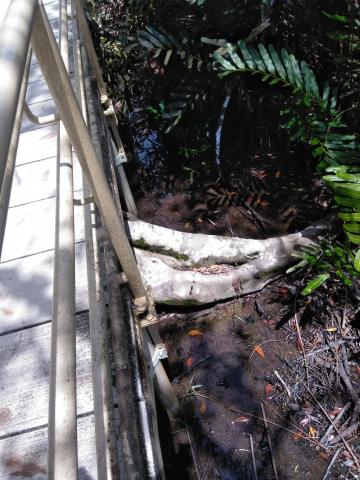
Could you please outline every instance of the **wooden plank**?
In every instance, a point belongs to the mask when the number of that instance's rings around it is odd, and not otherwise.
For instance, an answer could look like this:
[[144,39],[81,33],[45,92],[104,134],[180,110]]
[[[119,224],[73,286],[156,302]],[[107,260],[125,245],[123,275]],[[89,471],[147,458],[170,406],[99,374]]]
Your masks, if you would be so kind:
[[[13,183],[10,201],[10,207],[21,205],[25,201],[29,203],[52,197],[56,195],[56,158],[49,158],[37,162],[16,166],[14,173]],[[80,197],[82,189],[82,180],[81,169],[78,162],[74,162],[74,188],[76,192],[76,197]]]
[[[31,109],[33,104],[35,104],[52,98],[46,82],[44,78],[30,84],[28,86],[26,96],[26,100]],[[70,73],[70,78],[75,90],[75,80],[74,73]]]
[[[0,478],[3,480],[27,480],[31,479],[36,480],[46,480],[47,448],[47,428],[43,428],[35,431],[0,440]],[[79,459],[78,480],[97,480],[95,440],[95,430],[93,414],[79,419],[78,420],[78,449]]]
[[[51,99],[31,105],[31,109],[34,115],[39,116],[49,115],[55,113],[57,110],[54,100]],[[21,133],[42,128],[38,125],[31,122],[27,117],[23,116],[21,128]]]
[[18,150],[17,152],[16,165],[20,165],[52,157],[56,157],[57,153],[57,134],[58,128],[56,124],[47,126],[23,133],[20,136]]
[[[6,332],[38,324],[50,320],[52,315],[53,268],[54,250],[0,264],[0,334]],[[77,311],[88,310],[88,294],[85,249],[85,242],[81,242],[75,247],[76,259],[76,305]]]
[[[8,212],[1,262],[5,262],[30,255],[54,249],[55,247],[55,221],[56,199],[54,197],[10,208]],[[75,206],[74,214],[75,216],[75,240],[77,243],[84,240],[84,221],[83,217],[84,209],[82,206]],[[27,202],[25,196],[23,201]],[[61,227],[66,228],[66,225]]]
[[[50,357],[51,321],[42,325],[0,336],[0,363],[1,367],[0,376],[0,438],[46,425],[48,418],[48,397]],[[76,338],[77,358],[77,401],[78,415],[85,414],[93,411],[89,322],[88,313],[77,315],[77,334]]]

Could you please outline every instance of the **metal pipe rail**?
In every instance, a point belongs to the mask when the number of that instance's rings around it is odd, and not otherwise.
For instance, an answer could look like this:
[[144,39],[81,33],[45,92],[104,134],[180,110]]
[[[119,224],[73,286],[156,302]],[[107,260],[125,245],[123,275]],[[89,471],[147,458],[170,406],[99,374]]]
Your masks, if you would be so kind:
[[[31,44],[59,113],[49,117],[37,117],[25,106],[28,115],[41,125],[50,120],[60,119],[58,141],[58,160],[55,255],[50,395],[49,404],[49,433],[48,478],[56,480],[75,480],[77,475],[76,394],[75,364],[74,229],[72,163],[71,145],[74,148],[96,205],[117,257],[124,272],[138,311],[146,312],[147,306],[146,293],[134,255],[126,235],[124,225],[120,218],[103,170],[98,158],[83,115],[84,99],[80,97],[81,109],[69,78],[68,69],[67,0],[60,0],[61,21],[59,49],[41,0],[12,0],[0,30],[0,151],[0,255],[4,234],[22,113],[24,106],[29,65],[26,61]],[[83,28],[85,42],[98,82],[100,93],[104,98],[106,91],[99,70],[95,53],[80,0],[71,0],[76,12],[75,16]],[[110,479],[104,463],[104,473],[99,472],[99,479]],[[147,431],[145,445],[150,459],[151,455]],[[158,478],[158,470],[154,467],[150,478]],[[99,409],[107,407],[102,405],[103,398],[98,398]],[[142,415],[145,416],[144,403],[140,402]],[[98,327],[93,321],[93,331]],[[147,425],[144,420],[143,431]],[[97,351],[95,344],[92,350]]]

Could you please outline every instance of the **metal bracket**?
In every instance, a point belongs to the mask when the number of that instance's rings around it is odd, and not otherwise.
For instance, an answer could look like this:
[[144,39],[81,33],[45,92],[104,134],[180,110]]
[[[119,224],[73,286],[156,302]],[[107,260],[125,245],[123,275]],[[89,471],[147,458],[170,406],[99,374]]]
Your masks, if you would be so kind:
[[74,205],[77,206],[83,206],[92,203],[94,203],[94,198],[92,196],[88,196],[90,197],[87,197],[79,199],[74,199]]
[[164,344],[158,344],[160,345],[156,345],[155,348],[154,353],[152,357],[152,363],[154,368],[156,368],[160,361],[161,360],[168,358],[168,354],[166,348]]
[[127,163],[127,158],[124,151],[120,151],[115,157],[114,159],[114,163],[116,167],[118,167],[125,163]]

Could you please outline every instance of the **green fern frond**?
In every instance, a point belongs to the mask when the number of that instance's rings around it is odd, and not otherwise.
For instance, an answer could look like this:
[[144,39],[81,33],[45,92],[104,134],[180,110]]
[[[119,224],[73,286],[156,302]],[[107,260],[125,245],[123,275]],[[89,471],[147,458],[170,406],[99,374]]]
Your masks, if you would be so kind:
[[280,55],[272,44],[266,47],[262,42],[256,46],[248,44],[241,40],[237,45],[227,43],[225,49],[223,46],[214,53],[215,66],[219,68],[221,78],[233,73],[246,72],[261,75],[262,79],[272,85],[279,84],[293,88],[294,92],[299,91],[315,100],[317,103],[321,103],[326,107],[334,109],[336,100],[335,92],[332,93],[328,84],[325,85],[321,94],[314,72],[305,61],[299,63],[293,54],[289,54],[286,49],[281,49]]
[[337,90],[332,90],[327,82],[321,90],[317,81],[313,70],[303,61],[299,62],[293,54],[289,54],[286,49],[282,49],[280,55],[272,45],[266,46],[260,43],[257,47],[247,44],[243,41],[239,41],[237,45],[230,44],[222,45],[213,55],[216,67],[220,70],[220,77],[241,72],[248,72],[252,74],[259,74],[263,80],[271,85],[281,84],[292,88],[294,93],[302,92],[304,104],[309,107],[314,103],[318,104],[322,110],[330,113],[330,119],[321,121],[314,116],[310,121],[312,136],[310,143],[313,148],[313,156],[323,161],[328,165],[327,174],[322,178],[334,191],[334,198],[340,209],[339,217],[344,221],[344,231],[350,242],[360,245],[360,148],[357,136],[351,133],[347,133],[347,125],[341,121],[342,114],[337,111],[338,97]]
[[162,117],[167,125],[165,133],[169,133],[181,120],[188,111],[194,110],[196,106],[200,101],[204,101],[206,98],[206,92],[198,87],[189,85],[185,85],[174,92],[172,92],[171,96],[173,100],[167,104]]
[[146,26],[144,30],[139,30],[137,33],[138,43],[152,54],[152,59],[157,59],[163,66],[167,66],[174,55],[178,56],[184,63],[189,70],[195,70],[200,71],[204,63],[202,59],[187,53],[183,47],[183,44],[187,41],[184,38],[181,43],[171,34],[162,28],[160,27],[156,29],[150,26]]

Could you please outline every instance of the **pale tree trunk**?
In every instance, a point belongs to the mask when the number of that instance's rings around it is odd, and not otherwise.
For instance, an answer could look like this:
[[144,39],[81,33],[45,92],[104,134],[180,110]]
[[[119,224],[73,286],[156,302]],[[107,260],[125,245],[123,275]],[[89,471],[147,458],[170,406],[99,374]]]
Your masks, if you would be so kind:
[[283,273],[286,268],[296,261],[294,254],[302,248],[312,245],[322,239],[334,225],[334,215],[307,228],[301,232],[280,237],[258,240],[180,232],[150,224],[136,219],[127,220],[128,233],[135,250],[141,274],[145,284],[151,287],[154,299],[157,303],[186,306],[207,304],[247,294],[261,289],[268,283]]

